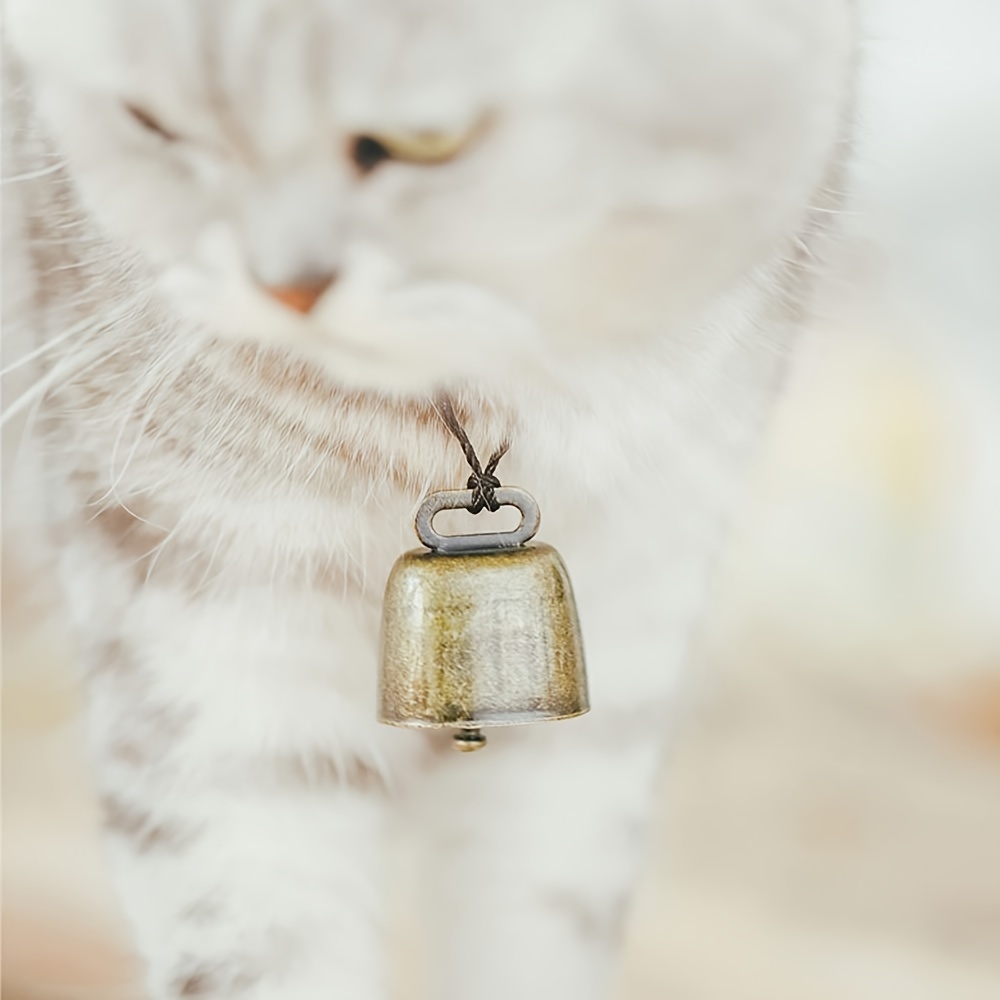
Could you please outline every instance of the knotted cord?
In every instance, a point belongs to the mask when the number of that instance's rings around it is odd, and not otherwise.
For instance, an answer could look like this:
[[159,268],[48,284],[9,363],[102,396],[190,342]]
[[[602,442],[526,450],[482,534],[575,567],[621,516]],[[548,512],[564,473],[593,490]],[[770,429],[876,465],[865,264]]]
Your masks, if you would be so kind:
[[495,497],[495,490],[501,487],[501,483],[495,474],[499,462],[509,448],[509,442],[505,441],[492,454],[485,468],[483,468],[464,428],[456,416],[450,396],[441,394],[432,402],[442,421],[459,442],[472,472],[467,481],[467,488],[472,491],[471,501],[467,508],[472,514],[477,514],[483,510],[498,511],[500,506]]

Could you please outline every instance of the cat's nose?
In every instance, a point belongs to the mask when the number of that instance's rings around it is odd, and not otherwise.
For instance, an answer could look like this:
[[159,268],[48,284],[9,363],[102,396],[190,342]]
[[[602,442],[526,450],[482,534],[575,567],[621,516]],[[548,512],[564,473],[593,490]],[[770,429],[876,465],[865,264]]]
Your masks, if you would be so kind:
[[324,293],[336,281],[337,275],[335,271],[323,275],[319,275],[291,284],[264,286],[266,293],[286,307],[303,315],[310,313]]

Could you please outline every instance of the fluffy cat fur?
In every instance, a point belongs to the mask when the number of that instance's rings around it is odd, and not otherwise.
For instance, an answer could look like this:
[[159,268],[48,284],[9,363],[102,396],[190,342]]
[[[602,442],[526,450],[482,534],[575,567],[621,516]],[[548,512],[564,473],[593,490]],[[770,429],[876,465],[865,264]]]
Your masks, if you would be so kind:
[[[31,410],[45,470],[43,493],[89,693],[89,725],[116,880],[147,969],[150,996],[373,1000],[386,996],[386,839],[400,829],[421,846],[419,912],[431,998],[582,999],[607,996],[666,720],[714,556],[778,385],[819,238],[836,212],[851,90],[854,16],[848,0],[102,0],[9,0],[6,207],[10,337],[31,341],[23,363],[37,378],[13,409]],[[455,756],[433,737],[374,724],[376,644],[382,587],[394,557],[413,545],[412,516],[424,492],[464,482],[463,458],[427,401],[447,388],[481,453],[510,438],[500,478],[531,490],[544,512],[542,536],[561,550],[575,582],[591,678],[592,714],[569,723],[494,731],[485,753]],[[418,136],[443,135],[454,155],[432,163],[390,158],[367,171],[351,160],[358,136]],[[266,289],[335,278],[307,315],[283,306]]]

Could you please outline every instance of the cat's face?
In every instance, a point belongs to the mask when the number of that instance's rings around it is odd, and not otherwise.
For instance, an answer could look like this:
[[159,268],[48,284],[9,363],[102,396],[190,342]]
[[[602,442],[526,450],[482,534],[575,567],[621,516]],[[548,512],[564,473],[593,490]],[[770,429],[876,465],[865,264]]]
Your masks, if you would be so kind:
[[10,0],[8,18],[12,39],[32,71],[41,114],[67,157],[84,200],[102,227],[144,258],[175,307],[216,333],[254,336],[313,349],[348,382],[382,387],[420,382],[435,370],[475,371],[490,342],[548,355],[624,338],[666,335],[769,253],[800,223],[840,134],[852,58],[850,0],[95,0]]

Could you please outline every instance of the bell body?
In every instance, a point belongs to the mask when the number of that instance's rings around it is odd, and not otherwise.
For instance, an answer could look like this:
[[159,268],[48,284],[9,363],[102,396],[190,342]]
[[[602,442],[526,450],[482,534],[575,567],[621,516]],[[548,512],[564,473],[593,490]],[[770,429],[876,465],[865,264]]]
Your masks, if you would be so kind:
[[559,554],[548,545],[537,543],[514,547],[452,552],[417,550],[403,554],[395,564],[387,585],[383,610],[379,711],[379,721],[395,725],[473,730],[488,726],[512,725],[568,718],[585,713],[589,708],[581,636],[569,577]]

